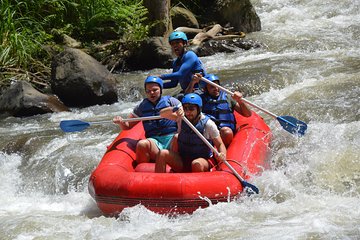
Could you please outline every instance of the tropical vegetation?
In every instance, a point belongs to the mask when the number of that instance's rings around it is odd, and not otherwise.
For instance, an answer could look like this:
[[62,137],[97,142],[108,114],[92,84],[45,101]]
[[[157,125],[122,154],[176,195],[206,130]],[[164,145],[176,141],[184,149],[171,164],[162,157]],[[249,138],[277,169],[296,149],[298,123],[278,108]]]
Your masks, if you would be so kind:
[[56,45],[60,37],[64,34],[68,35],[77,40],[81,41],[84,47],[99,43],[111,39],[124,42],[130,46],[135,45],[148,36],[149,26],[146,22],[147,9],[143,5],[142,0],[0,0],[0,17],[1,21],[0,32],[0,88],[9,85],[12,79],[20,79],[29,81],[41,88],[46,86],[49,77],[51,56],[51,52],[55,51],[62,45]]

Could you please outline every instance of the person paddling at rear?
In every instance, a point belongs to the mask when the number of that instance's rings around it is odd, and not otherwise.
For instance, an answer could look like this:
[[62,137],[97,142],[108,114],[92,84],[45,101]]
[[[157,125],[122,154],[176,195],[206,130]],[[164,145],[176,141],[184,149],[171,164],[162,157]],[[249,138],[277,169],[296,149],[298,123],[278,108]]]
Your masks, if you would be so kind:
[[[239,92],[235,91],[232,97],[228,94],[217,87],[207,83],[202,80],[199,85],[205,91],[201,95],[203,102],[203,107],[202,111],[207,115],[215,122],[218,127],[222,139],[226,147],[232,142],[233,137],[236,132],[236,122],[234,114],[234,110],[244,117],[251,117],[251,111],[241,99],[243,95]],[[207,74],[205,78],[219,85],[220,81],[219,77],[213,74]],[[198,82],[200,81],[202,76],[197,74],[193,76],[193,81]]]
[[181,100],[184,94],[195,91],[200,91],[197,83],[195,84],[191,82],[193,74],[198,73],[204,75],[206,73],[202,63],[196,54],[192,51],[187,51],[186,46],[188,42],[188,38],[184,32],[174,31],[169,36],[169,42],[171,46],[173,52],[177,57],[173,63],[173,72],[169,74],[164,74],[160,76],[161,79],[170,81],[164,83],[164,88],[167,89],[176,87],[180,82],[181,89],[181,93],[177,96]]
[[185,95],[182,100],[183,107],[180,107],[176,112],[179,118],[178,122],[179,126],[177,141],[177,146],[175,143],[172,150],[161,150],[157,157],[155,167],[155,172],[165,172],[167,163],[171,167],[174,172],[200,172],[209,171],[212,166],[214,166],[214,162],[208,161],[213,155],[211,150],[203,141],[187,124],[182,118],[184,116],[195,126],[204,137],[218,149],[219,155],[214,156],[217,161],[223,161],[226,157],[226,149],[216,125],[210,118],[201,113],[202,103],[201,97],[197,94],[191,93]]
[[[181,106],[181,102],[176,98],[168,96],[162,96],[163,85],[163,81],[159,78],[155,76],[150,76],[145,79],[144,85],[145,91],[147,97],[140,104],[135,107],[133,111],[128,117],[131,118],[154,116],[160,115],[163,119],[155,120],[143,121],[146,139],[140,140],[136,146],[136,160],[138,164],[154,161],[160,150],[165,149],[169,149],[174,135],[177,131],[177,122],[176,124],[177,114],[172,112],[173,107],[177,106]],[[139,122],[125,122],[121,116],[115,116],[113,122],[119,125],[122,130],[129,130]]]

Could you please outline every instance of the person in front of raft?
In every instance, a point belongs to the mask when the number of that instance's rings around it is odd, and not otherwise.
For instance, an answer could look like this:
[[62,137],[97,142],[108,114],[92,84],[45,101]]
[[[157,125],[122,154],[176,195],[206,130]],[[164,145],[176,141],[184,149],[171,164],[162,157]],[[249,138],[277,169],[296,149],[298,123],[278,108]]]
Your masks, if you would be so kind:
[[[136,146],[136,160],[138,164],[154,161],[160,150],[170,148],[173,137],[177,131],[177,121],[176,123],[177,114],[172,112],[173,107],[177,106],[181,106],[181,102],[176,98],[169,96],[162,96],[163,82],[159,77],[153,76],[148,76],[145,80],[144,84],[145,92],[147,97],[138,105],[134,108],[132,113],[128,116],[131,118],[154,116],[161,115],[163,119],[143,121],[146,139],[143,139],[138,142]],[[114,123],[119,125],[122,130],[129,130],[139,122],[125,122],[122,117],[116,116],[113,120]],[[170,111],[165,110],[170,108]]]
[[[217,87],[203,81],[201,81],[201,75],[195,74],[192,81],[198,83],[200,87],[205,91],[201,95],[203,101],[203,105],[202,112],[207,115],[215,122],[218,127],[222,139],[226,147],[228,147],[232,141],[233,137],[236,132],[236,120],[234,115],[234,111],[245,117],[249,117],[252,115],[251,111],[241,99],[243,95],[237,91],[234,92],[233,96],[231,96]],[[207,74],[205,78],[219,85],[220,85],[220,81],[219,77],[213,74]]]
[[[187,51],[186,46],[188,42],[188,38],[184,32],[174,31],[169,36],[169,43],[171,46],[173,52],[177,57],[173,63],[173,72],[169,74],[163,74],[159,77],[164,80],[171,80],[164,83],[164,89],[175,88],[180,82],[181,92],[177,96],[178,99],[181,100],[185,93],[189,93],[193,91],[201,93],[197,83],[195,85],[191,82],[193,74],[198,73],[204,75],[206,74],[205,70],[202,63],[196,54],[192,51]],[[191,91],[189,90],[191,86]]]
[[221,139],[219,131],[215,123],[207,116],[201,113],[202,103],[201,97],[195,93],[189,93],[184,96],[182,100],[183,106],[176,111],[178,118],[178,136],[173,140],[177,139],[177,144],[170,150],[165,149],[160,151],[156,159],[155,172],[161,173],[166,171],[166,163],[170,166],[174,172],[202,172],[209,171],[215,164],[212,151],[203,141],[182,119],[184,115],[199,131],[204,137],[218,149],[219,155],[214,156],[217,161],[223,161],[226,157],[226,149],[224,144]]

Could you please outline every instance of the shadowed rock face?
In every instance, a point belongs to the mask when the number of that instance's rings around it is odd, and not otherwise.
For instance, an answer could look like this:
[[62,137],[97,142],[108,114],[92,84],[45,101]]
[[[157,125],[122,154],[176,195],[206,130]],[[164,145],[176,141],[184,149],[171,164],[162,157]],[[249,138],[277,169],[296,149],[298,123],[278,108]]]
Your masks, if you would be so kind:
[[185,26],[189,27],[194,28],[199,28],[199,24],[196,18],[193,13],[189,10],[181,7],[175,6],[171,8],[171,13],[172,23],[173,29],[177,29],[175,28]]
[[233,31],[241,31],[246,33],[253,32],[261,30],[261,22],[254,8],[249,0],[233,0],[221,1],[217,0],[219,1],[215,1],[217,5],[215,12],[213,15],[215,21],[224,26],[228,24],[233,27],[234,27]]
[[69,111],[69,110],[56,96],[44,94],[38,91],[31,86],[31,84],[25,81],[18,81],[14,84],[0,96],[0,111],[18,117],[30,116],[38,114],[50,113],[54,112]]
[[75,107],[85,107],[100,104],[110,104],[115,102],[118,100],[114,76],[102,65],[96,60],[81,50],[68,48],[65,51],[54,57],[52,65],[51,87],[53,92],[68,106]]
[[152,37],[143,42],[139,48],[133,51],[131,55],[126,59],[126,66],[131,70],[146,70],[160,67],[169,68],[172,66],[173,55],[172,54],[171,48],[166,38],[160,37]]
[[[217,23],[225,27],[233,27],[233,31],[249,33],[261,30],[261,23],[260,19],[255,10],[250,0],[202,0],[198,1],[186,0],[182,0],[181,3],[189,9],[198,18],[199,22],[204,23]],[[193,27],[189,25],[185,15],[182,18],[175,21],[174,29],[179,26]],[[176,14],[180,16],[180,13]],[[183,20],[180,23],[179,20]]]

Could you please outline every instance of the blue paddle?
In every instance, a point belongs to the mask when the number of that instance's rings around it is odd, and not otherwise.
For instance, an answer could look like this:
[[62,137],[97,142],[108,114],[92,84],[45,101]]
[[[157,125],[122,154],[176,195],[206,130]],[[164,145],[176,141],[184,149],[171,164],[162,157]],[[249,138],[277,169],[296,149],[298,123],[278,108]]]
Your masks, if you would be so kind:
[[[259,193],[259,189],[254,185],[249,183],[242,178],[234,168],[228,163],[226,159],[222,160],[225,164],[233,173],[239,180],[243,187],[249,195],[255,192],[257,194]],[[182,119],[197,135],[197,136],[201,138],[201,139],[215,154],[219,155],[219,153],[215,147],[199,132],[197,128],[193,126],[189,120],[184,116],[183,115]]]
[[[307,124],[293,117],[289,116],[278,116],[271,112],[251,102],[244,98],[241,98],[243,102],[244,102],[260,110],[278,120],[278,121],[283,128],[283,129],[292,134],[303,136],[304,135],[306,130],[307,130]],[[222,90],[229,94],[233,95],[234,93],[219,85],[203,77],[201,79],[207,83],[217,87]]]
[[[60,128],[65,132],[71,132],[82,131],[87,128],[91,125],[95,125],[107,123],[112,123],[112,121],[105,121],[91,122],[87,122],[80,120],[64,120],[60,122]],[[153,120],[161,119],[161,117],[159,116],[148,116],[150,117],[145,117],[133,118],[123,119],[123,121],[128,122],[140,121]]]

